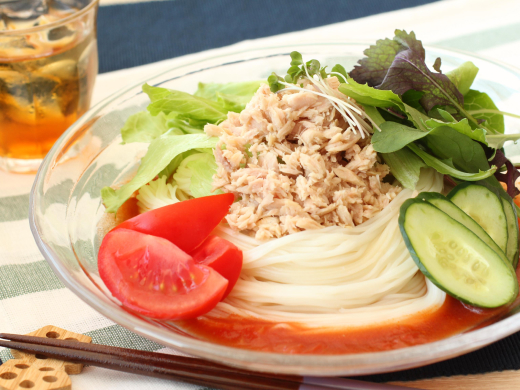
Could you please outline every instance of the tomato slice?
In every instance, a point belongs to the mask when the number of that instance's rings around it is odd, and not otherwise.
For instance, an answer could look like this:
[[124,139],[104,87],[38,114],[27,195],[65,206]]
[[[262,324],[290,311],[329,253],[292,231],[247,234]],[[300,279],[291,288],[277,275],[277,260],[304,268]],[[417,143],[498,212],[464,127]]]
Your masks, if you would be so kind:
[[192,199],[184,201],[143,213],[120,224],[113,230],[124,228],[164,238],[172,242],[182,250],[188,253],[197,247],[211,232],[221,221],[228,212],[230,207],[234,200],[234,195],[228,193]]
[[191,253],[195,263],[204,265],[212,268],[216,271],[228,281],[228,286],[224,294],[223,299],[229,294],[235,285],[239,277],[242,268],[243,260],[243,253],[232,243],[224,239],[214,235],[210,235],[197,249]]
[[124,306],[144,315],[154,318],[171,320],[195,318],[210,311],[221,299],[228,286],[227,280],[211,268],[201,264],[196,264],[191,256],[181,250],[168,240],[126,229],[116,229],[107,234],[103,240],[98,255],[98,265],[100,276],[113,295],[121,301]]

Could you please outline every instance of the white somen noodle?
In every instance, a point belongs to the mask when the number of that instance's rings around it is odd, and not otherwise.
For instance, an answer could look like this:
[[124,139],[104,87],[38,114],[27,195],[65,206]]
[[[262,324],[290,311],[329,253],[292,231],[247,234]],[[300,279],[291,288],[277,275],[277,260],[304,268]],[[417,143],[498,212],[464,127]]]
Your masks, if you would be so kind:
[[[379,323],[405,317],[421,311],[441,307],[446,295],[422,275],[408,252],[398,227],[399,208],[404,201],[417,194],[405,188],[385,209],[369,220],[353,228],[329,227],[318,230],[309,230],[264,242],[236,232],[222,225],[216,230],[217,234],[238,246],[244,252],[244,264],[240,278],[228,298],[206,316],[213,317],[225,317],[232,314],[278,322],[295,322],[311,327],[347,327]],[[428,191],[441,192],[443,183],[442,176],[431,169],[423,169],[416,191]]]

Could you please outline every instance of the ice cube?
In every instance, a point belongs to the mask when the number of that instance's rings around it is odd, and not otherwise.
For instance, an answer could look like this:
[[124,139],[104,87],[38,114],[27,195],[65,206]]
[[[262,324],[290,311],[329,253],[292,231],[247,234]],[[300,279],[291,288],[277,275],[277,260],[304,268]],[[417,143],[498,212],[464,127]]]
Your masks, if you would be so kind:
[[53,9],[61,11],[69,11],[74,12],[83,8],[91,2],[91,0],[48,0],[49,6]]
[[65,38],[70,37],[75,34],[75,32],[71,30],[65,25],[64,26],[60,26],[53,29],[48,32],[48,40],[51,41],[57,41]]
[[48,12],[47,0],[16,0],[4,2],[0,5],[0,18],[3,18],[6,23],[10,24],[9,22],[15,23],[18,21],[31,21]]
[[36,120],[36,115],[33,103],[33,97],[29,77],[16,71],[0,69],[0,96],[2,96],[2,110],[5,115],[15,121],[28,124],[34,124]]
[[2,58],[13,59],[23,57],[27,58],[33,56],[38,53],[35,47],[28,42],[25,36],[9,36],[11,35],[2,36],[0,33],[0,59]]
[[55,77],[59,79],[71,79],[77,76],[78,73],[76,60],[69,59],[53,62],[46,65],[39,69],[37,73],[38,76],[46,77],[51,76]]
[[24,73],[17,72],[6,67],[2,67],[0,70],[0,94],[4,96],[3,100],[10,100],[12,98],[20,102],[20,104],[25,105],[32,102],[32,94],[27,86],[30,80],[29,76],[22,74]]
[[37,109],[37,118],[54,118],[58,120],[63,119],[63,110],[60,102],[62,98],[63,88],[67,83],[54,76],[42,77],[40,73],[33,75],[31,82],[33,90],[33,94],[34,104]]

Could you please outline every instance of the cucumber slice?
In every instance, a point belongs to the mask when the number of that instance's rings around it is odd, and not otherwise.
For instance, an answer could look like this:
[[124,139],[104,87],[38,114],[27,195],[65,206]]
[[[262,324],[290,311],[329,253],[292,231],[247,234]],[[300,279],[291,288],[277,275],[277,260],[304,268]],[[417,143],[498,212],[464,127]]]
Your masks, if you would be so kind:
[[471,183],[463,183],[458,185],[448,194],[447,198],[460,208],[481,226],[506,254],[507,243],[508,239],[507,222],[502,203],[501,198],[485,186]]
[[518,285],[515,273],[510,263],[506,262],[474,233],[433,205],[421,199],[409,199],[401,207],[400,211],[399,224],[403,237],[412,257],[423,274],[444,291],[462,301],[475,306],[490,308],[501,306],[513,301],[518,294]]
[[501,197],[503,207],[506,218],[507,224],[508,238],[506,250],[506,255],[509,260],[513,266],[514,270],[517,267],[519,258],[519,229],[517,216],[516,211],[512,204],[510,200],[505,198],[506,197]]
[[474,233],[502,258],[503,261],[510,262],[509,258],[505,254],[501,249],[482,227],[457,206],[441,194],[433,192],[422,192],[417,197],[418,199],[422,199],[432,204],[452,218],[463,225]]

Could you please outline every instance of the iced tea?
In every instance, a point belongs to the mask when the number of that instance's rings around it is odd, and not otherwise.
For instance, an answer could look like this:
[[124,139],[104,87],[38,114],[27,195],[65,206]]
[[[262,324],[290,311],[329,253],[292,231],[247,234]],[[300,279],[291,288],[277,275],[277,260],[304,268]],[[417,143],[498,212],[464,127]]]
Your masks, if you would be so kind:
[[[37,4],[42,4],[46,9],[30,21],[20,18],[5,17],[6,11],[0,21],[0,167],[13,171],[29,171],[37,168],[37,164],[50,149],[59,136],[89,108],[93,86],[98,66],[95,15],[97,4],[90,10],[81,11],[73,7],[64,7],[63,3],[45,2],[39,0]],[[0,2],[0,16],[3,7]]]

